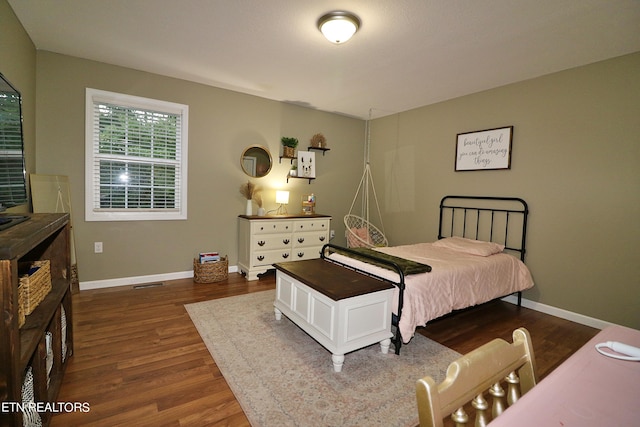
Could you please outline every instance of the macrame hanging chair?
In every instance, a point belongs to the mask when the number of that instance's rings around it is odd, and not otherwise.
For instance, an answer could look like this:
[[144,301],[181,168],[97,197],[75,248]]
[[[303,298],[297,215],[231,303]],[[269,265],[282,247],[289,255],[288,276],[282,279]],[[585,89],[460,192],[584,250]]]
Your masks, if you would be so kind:
[[[344,218],[344,222],[346,229],[347,243],[347,247],[351,248],[358,247],[381,247],[388,246],[388,241],[384,233],[384,228],[370,168],[369,157],[370,142],[369,121],[366,121],[366,127],[365,160],[364,171],[352,203],[348,214]],[[370,222],[370,189],[374,200],[380,226],[382,230]],[[360,215],[354,214],[354,207],[359,197],[361,197]],[[369,115],[371,119],[371,110]]]

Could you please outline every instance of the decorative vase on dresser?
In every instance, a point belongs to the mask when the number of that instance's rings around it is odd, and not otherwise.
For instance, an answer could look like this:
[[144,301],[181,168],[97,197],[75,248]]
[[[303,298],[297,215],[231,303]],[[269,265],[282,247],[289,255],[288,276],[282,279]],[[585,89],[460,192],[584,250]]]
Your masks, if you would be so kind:
[[239,215],[239,244],[238,265],[239,271],[246,275],[247,280],[257,280],[259,275],[273,268],[273,263],[319,258],[322,246],[329,242],[330,226],[331,217],[327,215],[316,214],[312,215],[289,215],[267,216]]

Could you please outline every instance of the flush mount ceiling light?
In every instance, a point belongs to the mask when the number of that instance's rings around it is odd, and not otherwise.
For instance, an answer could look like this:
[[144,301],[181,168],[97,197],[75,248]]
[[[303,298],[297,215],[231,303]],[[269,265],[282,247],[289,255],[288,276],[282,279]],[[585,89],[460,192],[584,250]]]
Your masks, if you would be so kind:
[[341,44],[349,40],[356,32],[359,28],[360,24],[359,18],[350,12],[338,11],[334,11],[326,14],[318,20],[318,28],[329,41],[336,44]]

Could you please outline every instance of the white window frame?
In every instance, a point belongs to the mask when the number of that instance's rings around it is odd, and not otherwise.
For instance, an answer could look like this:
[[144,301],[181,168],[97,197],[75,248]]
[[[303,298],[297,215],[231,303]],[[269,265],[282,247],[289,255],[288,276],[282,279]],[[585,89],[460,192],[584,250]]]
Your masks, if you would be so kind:
[[[85,221],[125,221],[148,220],[183,220],[187,219],[188,117],[188,105],[181,104],[141,97],[122,94],[89,88],[86,88],[85,123]],[[176,178],[179,194],[176,198],[177,208],[166,208],[144,209],[137,208],[105,209],[99,207],[99,172],[96,160],[99,156],[97,152],[98,136],[98,125],[95,121],[94,105],[97,101],[125,107],[180,115],[180,157],[178,162],[179,168]]]

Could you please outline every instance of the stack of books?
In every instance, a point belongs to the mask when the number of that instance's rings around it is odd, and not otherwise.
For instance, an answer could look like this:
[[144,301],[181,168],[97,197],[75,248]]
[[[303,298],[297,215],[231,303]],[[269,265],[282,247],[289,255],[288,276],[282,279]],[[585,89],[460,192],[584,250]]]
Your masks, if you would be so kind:
[[199,253],[199,261],[201,264],[213,262],[216,262],[220,260],[220,257],[218,252],[202,252],[204,253]]

